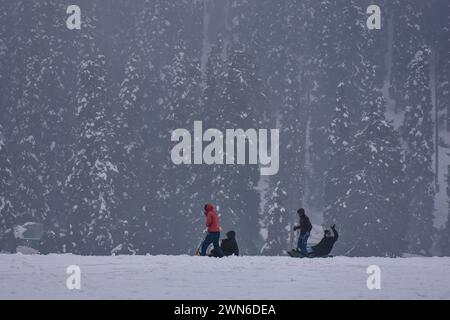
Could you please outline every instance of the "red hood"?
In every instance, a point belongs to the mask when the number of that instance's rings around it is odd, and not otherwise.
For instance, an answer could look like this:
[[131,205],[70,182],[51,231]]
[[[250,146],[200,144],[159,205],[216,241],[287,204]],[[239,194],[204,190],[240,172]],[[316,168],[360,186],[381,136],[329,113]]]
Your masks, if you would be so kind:
[[215,211],[215,209],[213,205],[211,204],[206,204],[205,207],[205,214],[211,211]]

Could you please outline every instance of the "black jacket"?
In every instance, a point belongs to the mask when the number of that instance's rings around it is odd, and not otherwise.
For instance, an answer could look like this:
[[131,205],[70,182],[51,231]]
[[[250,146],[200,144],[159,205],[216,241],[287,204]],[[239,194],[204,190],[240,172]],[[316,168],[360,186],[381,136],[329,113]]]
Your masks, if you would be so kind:
[[312,225],[309,218],[304,214],[300,215],[300,225],[295,228],[296,229],[300,229],[300,235],[303,235],[312,230]]
[[[227,238],[221,240],[221,248],[225,256],[229,256],[234,255],[239,256],[239,250],[237,242],[235,238],[235,233],[234,231],[230,231],[226,234]],[[217,256],[215,250],[213,250],[212,253],[213,256]]]
[[331,251],[334,245],[334,244],[338,239],[338,234],[335,228],[333,226],[332,229],[334,234],[333,237],[328,237],[324,236],[320,242],[316,245],[312,247],[313,252],[311,252],[315,255],[319,256],[323,256],[328,255]]

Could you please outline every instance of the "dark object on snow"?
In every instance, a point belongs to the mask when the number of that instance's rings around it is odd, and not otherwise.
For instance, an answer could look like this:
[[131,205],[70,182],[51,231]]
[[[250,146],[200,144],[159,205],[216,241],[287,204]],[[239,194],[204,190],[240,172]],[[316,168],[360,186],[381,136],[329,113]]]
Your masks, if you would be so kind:
[[290,257],[297,258],[331,258],[334,256],[328,255],[322,255],[324,256],[314,255],[313,253],[306,255],[299,251],[294,249],[295,250],[287,251],[287,253]]
[[[236,234],[235,231],[230,231],[226,233],[227,238],[221,240],[221,248],[224,254],[224,256],[229,256],[234,255],[239,256],[239,250],[237,242],[235,238]],[[219,257],[214,249],[211,252],[211,256],[215,257]]]
[[2,251],[10,253],[16,253],[17,251],[17,240],[15,236],[14,231],[10,229],[6,231],[6,232],[0,240],[0,252]]
[[331,234],[330,230],[325,230],[324,236],[320,242],[316,245],[311,248],[312,250],[312,254],[316,255],[317,256],[321,256],[328,255],[331,251],[335,243],[338,239],[338,233],[335,228],[335,224],[330,228],[333,230],[333,234]]
[[299,215],[300,220],[300,224],[294,227],[294,230],[296,230],[300,229],[300,235],[302,236],[311,231],[312,229],[312,225],[309,218],[306,216],[305,211],[303,208],[300,208],[297,212]]

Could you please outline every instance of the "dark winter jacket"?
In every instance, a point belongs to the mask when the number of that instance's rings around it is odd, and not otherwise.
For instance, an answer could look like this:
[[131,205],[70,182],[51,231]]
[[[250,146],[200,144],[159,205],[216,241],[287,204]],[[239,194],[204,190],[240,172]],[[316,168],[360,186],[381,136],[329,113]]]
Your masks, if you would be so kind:
[[302,236],[311,231],[312,229],[312,225],[309,218],[304,214],[301,214],[300,217],[300,225],[296,227],[295,226],[295,230],[300,229],[300,235]]
[[328,237],[324,236],[320,242],[316,245],[312,247],[313,253],[314,255],[319,256],[323,256],[328,255],[331,251],[335,243],[338,239],[338,234],[335,228],[333,227],[332,226],[333,234],[335,234],[331,237]]
[[[235,233],[234,231],[230,231],[226,234],[227,238],[221,240],[221,248],[225,256],[229,256],[234,255],[239,256],[239,250],[237,242],[235,238]],[[215,250],[213,250],[212,253],[213,256],[217,256]]]

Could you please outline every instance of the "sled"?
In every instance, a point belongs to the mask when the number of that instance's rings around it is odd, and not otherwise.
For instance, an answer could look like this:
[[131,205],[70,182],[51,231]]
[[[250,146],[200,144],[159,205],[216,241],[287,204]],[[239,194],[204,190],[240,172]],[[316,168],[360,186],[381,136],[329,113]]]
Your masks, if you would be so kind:
[[310,254],[306,255],[296,250],[289,250],[291,251],[287,251],[287,253],[290,257],[297,258],[331,258],[334,256],[330,255],[319,256],[312,254]]
[[205,230],[203,230],[202,236],[200,241],[197,246],[194,253],[194,256],[200,256],[201,254],[201,247],[203,243],[205,235],[207,232],[206,228]]

